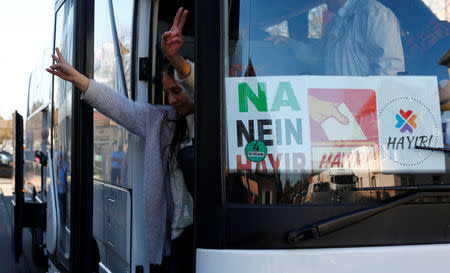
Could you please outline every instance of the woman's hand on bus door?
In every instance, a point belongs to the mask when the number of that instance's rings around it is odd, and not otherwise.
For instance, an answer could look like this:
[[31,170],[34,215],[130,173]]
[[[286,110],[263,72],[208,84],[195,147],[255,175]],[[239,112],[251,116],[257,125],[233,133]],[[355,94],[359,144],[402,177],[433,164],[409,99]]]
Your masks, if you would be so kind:
[[55,62],[53,65],[45,69],[50,73],[72,83],[83,92],[85,92],[89,85],[89,79],[84,75],[80,73],[68,63],[64,58],[59,48],[56,48],[57,57],[52,53],[52,57]]

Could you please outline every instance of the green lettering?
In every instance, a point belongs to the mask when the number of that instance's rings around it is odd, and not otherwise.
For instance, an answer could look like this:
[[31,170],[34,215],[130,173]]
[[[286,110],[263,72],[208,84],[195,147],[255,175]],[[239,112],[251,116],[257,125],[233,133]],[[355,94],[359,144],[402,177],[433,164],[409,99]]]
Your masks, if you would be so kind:
[[248,112],[248,102],[247,98],[250,100],[259,112],[267,112],[268,110],[267,104],[266,89],[266,83],[262,82],[258,84],[258,96],[256,96],[247,83],[240,83],[238,87],[239,99],[239,112]]
[[[291,86],[289,82],[280,82],[273,102],[271,111],[279,111],[281,106],[290,106],[292,111],[299,111],[300,107],[295,96]],[[283,97],[285,93],[288,99],[284,100],[283,101]]]

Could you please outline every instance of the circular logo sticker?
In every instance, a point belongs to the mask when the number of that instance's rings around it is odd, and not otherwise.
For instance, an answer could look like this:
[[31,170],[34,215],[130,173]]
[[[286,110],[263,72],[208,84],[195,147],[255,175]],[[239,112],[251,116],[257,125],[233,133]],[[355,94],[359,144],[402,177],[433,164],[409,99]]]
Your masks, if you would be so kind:
[[416,167],[421,165],[431,157],[433,151],[421,150],[416,149],[416,146],[429,147],[438,147],[440,142],[440,120],[436,118],[431,109],[421,101],[415,98],[409,97],[400,97],[387,102],[384,106],[380,108],[378,118],[383,125],[384,131],[380,138],[380,145],[381,153],[385,160],[388,160],[404,167]]
[[267,153],[267,148],[265,144],[261,141],[257,140],[253,140],[248,143],[245,148],[245,154],[248,159],[253,162],[259,162],[263,160],[266,157]]

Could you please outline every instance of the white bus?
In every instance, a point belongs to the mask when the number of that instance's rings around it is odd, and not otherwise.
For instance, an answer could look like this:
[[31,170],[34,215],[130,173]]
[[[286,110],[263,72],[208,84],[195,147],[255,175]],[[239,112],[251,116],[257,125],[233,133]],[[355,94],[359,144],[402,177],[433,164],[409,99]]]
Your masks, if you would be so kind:
[[[196,112],[194,218],[195,273],[252,272],[402,272],[445,271],[450,265],[449,205],[450,191],[445,133],[442,128],[438,84],[445,85],[449,77],[447,67],[437,63],[450,48],[450,1],[402,0],[295,1],[209,0],[58,0],[55,4],[54,42],[50,52],[59,47],[68,62],[80,71],[135,101],[164,104],[166,100],[157,80],[163,55],[159,47],[161,34],[169,28],[179,6],[189,9],[182,55],[196,62]],[[47,74],[37,77],[42,72],[32,72],[24,137],[24,183],[31,194],[25,203],[37,203],[46,205],[46,224],[33,224],[34,245],[37,261],[44,260],[49,272],[160,272],[158,267],[150,264],[147,255],[149,247],[144,234],[146,210],[143,206],[143,141],[79,100],[80,91],[70,84]],[[304,202],[311,184],[323,182],[320,175],[329,173],[351,173],[352,185],[345,198],[317,198]],[[346,62],[356,62],[369,70],[355,71]],[[39,155],[43,164],[31,163],[34,155]],[[330,66],[351,68],[330,70]],[[40,71],[49,65],[44,61]]]

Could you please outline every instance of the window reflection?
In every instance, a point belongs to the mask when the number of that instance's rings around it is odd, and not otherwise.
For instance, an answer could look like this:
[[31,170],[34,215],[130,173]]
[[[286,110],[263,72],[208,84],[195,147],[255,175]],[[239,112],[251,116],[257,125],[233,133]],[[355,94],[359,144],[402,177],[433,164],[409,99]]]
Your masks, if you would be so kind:
[[[57,193],[60,213],[59,220],[61,224],[59,240],[57,249],[59,249],[58,255],[62,255],[67,259],[70,254],[70,230],[71,176],[71,149],[72,95],[73,84],[56,77],[53,77],[54,84],[53,95],[54,102],[53,119],[53,156],[55,163],[55,176],[57,183]],[[60,49],[67,62],[73,65],[73,16],[74,10],[72,1],[67,1],[58,11],[56,17],[55,46]]]
[[[444,17],[445,8],[440,9],[446,1],[425,1],[434,3],[425,5],[421,0],[398,1],[394,0],[380,0],[373,8],[379,17],[370,18],[370,22],[363,18],[356,10],[366,8],[359,3],[367,1],[353,1],[346,2],[350,11],[346,13],[342,8],[339,15],[335,16],[338,11],[330,10],[326,5],[337,1],[305,1],[295,4],[283,1],[276,5],[266,1],[251,5],[249,1],[230,1],[229,39],[230,61],[230,76],[243,76],[250,62],[257,76],[298,74],[339,75],[395,75],[399,73],[411,75],[432,75],[445,76],[446,70],[435,63],[448,49],[449,19]],[[369,22],[372,27],[368,29],[358,29],[358,24],[367,26]],[[422,60],[426,66],[416,64],[420,59],[427,59],[431,61]],[[434,7],[433,13],[427,6]],[[342,21],[337,17],[346,17]]]
[[29,91],[29,103],[28,105],[27,116],[33,115],[32,114],[43,105],[49,105],[51,98],[51,77],[48,77],[42,67],[48,67],[52,64],[50,56],[51,54],[51,46],[45,49],[38,63],[34,68],[30,76],[28,89]]
[[[389,159],[399,164],[387,171],[383,165],[389,148],[409,150],[434,140],[434,147],[439,147],[442,136],[437,88],[437,81],[450,79],[447,68],[436,63],[450,48],[450,14],[443,11],[445,1],[417,0],[383,0],[375,1],[347,0],[342,7],[335,0],[285,1],[278,2],[241,0],[227,2],[227,22],[225,100],[228,163],[226,173],[227,201],[237,203],[260,204],[296,204],[377,202],[405,192],[394,187],[449,183],[445,165],[450,165],[446,156],[439,159],[442,168],[433,170],[418,167],[410,172],[403,171],[417,163],[419,156],[435,156],[434,152],[424,151],[411,156],[408,163],[399,163],[396,152]],[[393,104],[374,91],[380,86],[360,88],[371,79],[378,84],[383,79],[393,79],[383,85],[393,100],[401,100],[400,96],[396,97],[395,80],[404,75],[414,76],[406,79],[415,80],[427,90],[418,92],[405,87],[418,106],[428,103],[433,104],[433,110],[411,110],[398,108],[388,116],[382,113],[382,108]],[[239,154],[252,140],[260,140],[267,148],[267,156],[261,161]],[[382,132],[386,123],[396,126],[403,133],[386,141]],[[423,128],[428,124],[435,124],[434,128],[421,131],[415,121],[419,122]],[[325,88],[309,87],[322,80]],[[291,149],[284,147],[289,138],[293,144]],[[239,99],[232,101],[229,94],[234,92]],[[306,127],[308,133],[302,136],[301,129]],[[308,145],[313,148],[296,152]],[[262,152],[255,148],[252,155]],[[353,88],[339,88],[345,85]],[[409,96],[405,103],[411,103]],[[423,78],[417,76],[435,76]]]
[[423,0],[423,1],[439,20],[445,20],[450,22],[450,13],[447,0]]
[[[130,0],[125,1],[107,0],[101,0],[95,3],[94,55],[94,79],[99,82],[103,83],[117,92],[126,95],[131,99],[131,45],[132,23],[132,14],[133,2]],[[99,112],[94,109],[94,178],[96,179],[121,185],[125,185],[128,183],[126,175],[127,171],[127,159],[128,135],[125,129]],[[111,4],[114,14],[109,13]]]
[[[49,138],[48,123],[49,108],[45,108],[26,119],[24,141],[25,146],[24,155],[24,186],[27,190],[28,193],[36,194],[39,199],[43,200],[42,186],[41,182],[43,177],[46,180],[46,169],[41,167],[35,156],[35,151],[41,151],[46,155],[48,151]],[[42,179],[41,177],[42,172]]]

